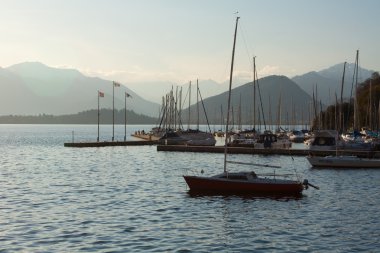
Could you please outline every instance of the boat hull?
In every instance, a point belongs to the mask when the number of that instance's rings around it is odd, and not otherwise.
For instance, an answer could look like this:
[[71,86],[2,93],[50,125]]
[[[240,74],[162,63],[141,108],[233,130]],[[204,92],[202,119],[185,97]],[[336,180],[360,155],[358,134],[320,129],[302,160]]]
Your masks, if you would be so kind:
[[263,194],[284,195],[288,195],[299,194],[303,191],[304,187],[300,182],[286,180],[272,180],[262,179],[255,182],[245,181],[232,180],[209,177],[188,176],[184,176],[184,178],[189,187],[191,192],[214,193],[212,192],[223,194]]
[[378,159],[370,159],[354,157],[350,156],[346,157],[342,157],[338,156],[336,157],[332,156],[329,156],[325,157],[307,157],[307,159],[312,166],[315,167],[320,167],[341,168],[380,168],[380,160]]

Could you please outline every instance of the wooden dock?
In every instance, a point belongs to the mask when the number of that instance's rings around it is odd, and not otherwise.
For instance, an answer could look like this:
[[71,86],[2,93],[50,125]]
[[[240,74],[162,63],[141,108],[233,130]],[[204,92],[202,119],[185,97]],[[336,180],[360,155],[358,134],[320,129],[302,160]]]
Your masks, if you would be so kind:
[[116,141],[92,142],[74,142],[64,143],[64,147],[74,147],[79,148],[94,147],[98,147],[117,146],[133,146],[152,145],[156,145],[157,143],[157,141],[152,141],[144,140],[142,141]]
[[[227,152],[230,154],[248,154],[271,155],[277,155],[300,156],[309,156],[307,155],[319,156],[336,155],[336,150],[320,150],[298,149],[259,149],[243,147],[228,147]],[[224,153],[224,146],[195,146],[173,145],[157,145],[157,151],[183,152],[189,152],[212,153]],[[360,157],[369,157],[373,158],[376,157],[380,157],[380,151],[369,151],[347,150],[342,150],[338,152],[338,155],[354,155]]]

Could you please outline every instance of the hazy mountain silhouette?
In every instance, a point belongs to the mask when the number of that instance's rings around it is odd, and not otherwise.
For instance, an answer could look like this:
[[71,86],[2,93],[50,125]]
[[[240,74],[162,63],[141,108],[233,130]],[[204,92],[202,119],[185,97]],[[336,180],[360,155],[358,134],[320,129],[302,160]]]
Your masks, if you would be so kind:
[[[73,69],[63,69],[53,68],[37,62],[27,62],[14,65],[7,68],[0,68],[0,115],[64,115],[97,109],[97,90],[105,92],[105,97],[100,99],[100,108],[112,108],[112,81],[93,77],[88,77]],[[259,82],[265,119],[267,124],[276,124],[279,118],[282,124],[291,123],[295,120],[306,122],[310,116],[313,90],[318,85],[318,97],[325,105],[335,100],[335,92],[340,96],[341,81],[343,70],[343,64],[338,64],[329,68],[316,72],[310,72],[290,79],[284,76],[271,76],[260,79]],[[143,114],[154,118],[158,117],[161,101],[151,102],[146,98],[153,99],[152,93],[157,97],[162,97],[173,88],[175,93],[177,87],[169,82],[143,82],[138,83],[131,83],[115,88],[115,109],[124,109],[124,92],[131,94],[132,98],[127,98],[127,110],[133,110],[137,115]],[[198,80],[205,107],[210,121],[217,124],[221,122],[221,107],[226,114],[228,82],[220,84],[212,80]],[[234,79],[232,104],[234,111],[234,120],[237,124],[241,96],[241,117],[246,120],[242,124],[251,124],[253,120],[253,93],[252,82],[240,85],[241,81]],[[344,96],[349,98],[351,90],[354,64],[348,64],[346,68]],[[196,80],[192,81],[191,115],[190,119],[194,124],[197,120],[196,111]],[[188,99],[188,83],[182,84],[183,107],[187,111]],[[372,75],[372,71],[359,68],[359,83]],[[256,110],[260,112],[261,123],[263,123],[258,90],[256,96]],[[281,93],[281,117],[277,114]],[[183,122],[187,121],[188,113],[183,112]],[[201,123],[206,122],[201,112]],[[201,103],[199,111],[203,111]]]
[[[265,124],[278,124],[279,118],[282,125],[287,124],[291,124],[294,120],[308,122],[310,101],[313,99],[294,82],[285,76],[270,76],[259,79],[259,84],[265,120]],[[253,125],[253,86],[251,82],[232,89],[231,106],[233,109],[233,115],[234,123],[238,124],[239,113],[242,119],[242,124]],[[220,124],[221,120],[221,106],[225,118],[228,98],[228,91],[221,94],[204,99],[204,103],[209,121],[213,124]],[[262,115],[260,98],[258,88],[256,91],[256,125],[259,121],[259,111],[262,125],[264,123]],[[191,122],[196,123],[197,119],[197,105],[191,106]],[[201,123],[205,122],[202,103],[199,103]],[[186,108],[183,114],[185,123],[188,117],[188,113]],[[278,108],[281,108],[281,113],[279,114]],[[280,95],[281,97],[281,105],[280,102]]]
[[[100,99],[100,108],[112,108],[112,81],[105,80],[98,78],[84,76],[78,70],[52,68],[37,62],[27,62],[14,65],[4,69],[0,69],[0,87],[2,91],[0,94],[0,115],[16,114],[18,115],[43,114],[41,113],[58,115],[74,113],[97,108],[97,91],[100,90],[105,93],[105,97]],[[159,105],[144,99],[131,90],[122,85],[115,88],[115,109],[124,109],[124,97],[125,92],[129,93],[132,97],[127,99],[127,110],[132,110],[137,113],[157,117],[159,109]]]
[[[302,75],[293,77],[292,80],[296,83],[310,95],[312,96],[314,91],[314,95],[318,97],[318,100],[322,100],[322,103],[326,104],[330,104],[335,103],[335,92],[340,100],[342,78],[343,74],[343,69],[344,63],[340,63],[326,69],[317,72],[313,71]],[[346,64],[345,79],[343,90],[343,97],[347,99],[351,96],[351,92],[352,88],[355,65],[354,63]],[[359,67],[358,84],[364,81],[371,76],[374,71],[367,70]],[[318,94],[315,93],[316,88]]]
[[[143,94],[145,99],[157,103],[162,103],[162,97],[173,88],[174,92],[179,91],[182,87],[182,91],[184,98],[188,92],[189,86],[189,82],[185,83],[177,84],[167,81],[168,82],[160,81],[151,81],[149,82],[127,82],[126,85],[127,86],[134,91],[139,94]],[[219,94],[223,92],[228,89],[228,84],[224,83],[221,84],[209,79],[210,80],[199,80],[198,82],[201,93],[203,97],[208,97]],[[195,103],[196,80],[192,80],[191,84],[192,90],[192,95],[191,101]]]

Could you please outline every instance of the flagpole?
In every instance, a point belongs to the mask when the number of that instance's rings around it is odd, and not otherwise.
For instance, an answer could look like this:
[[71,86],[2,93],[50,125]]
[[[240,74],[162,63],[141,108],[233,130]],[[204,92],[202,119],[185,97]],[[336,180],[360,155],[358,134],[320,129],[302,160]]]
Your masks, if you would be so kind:
[[99,142],[99,119],[100,115],[99,108],[99,96],[100,98],[99,93],[99,89],[98,92],[98,116],[97,114],[98,118],[97,116],[98,120],[98,130],[97,134],[98,132],[97,138],[97,142]]
[[125,93],[125,130],[124,141],[126,141],[126,124],[127,114],[126,107],[127,93]]
[[112,83],[113,89],[113,128],[112,141],[114,141],[114,91],[115,83],[114,82]]

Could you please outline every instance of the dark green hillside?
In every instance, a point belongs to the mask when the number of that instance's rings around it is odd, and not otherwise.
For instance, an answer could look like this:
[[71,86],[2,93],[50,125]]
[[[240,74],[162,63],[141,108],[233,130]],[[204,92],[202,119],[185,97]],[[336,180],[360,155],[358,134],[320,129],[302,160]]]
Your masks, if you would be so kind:
[[[357,130],[358,130],[364,127],[375,130],[379,129],[380,125],[379,105],[380,99],[380,76],[378,72],[374,72],[372,76],[362,83],[358,84],[357,95],[357,103],[358,107],[357,120]],[[341,107],[339,103],[330,106],[314,119],[313,128],[332,129],[336,129],[340,131],[343,131],[354,128],[354,100],[353,98],[348,102],[343,102],[342,109],[343,115],[340,120],[339,112]]]

